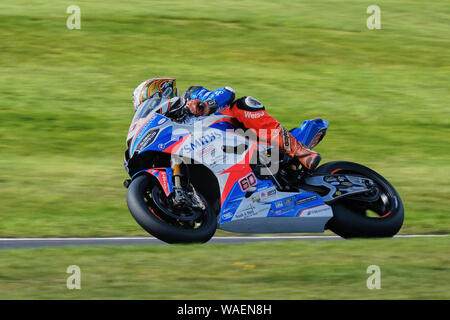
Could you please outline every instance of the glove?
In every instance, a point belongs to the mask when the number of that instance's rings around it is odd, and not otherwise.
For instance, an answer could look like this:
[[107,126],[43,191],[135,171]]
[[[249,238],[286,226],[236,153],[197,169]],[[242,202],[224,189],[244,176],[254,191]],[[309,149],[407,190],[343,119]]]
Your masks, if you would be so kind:
[[198,99],[192,99],[194,100],[189,100],[186,104],[186,105],[191,113],[196,117],[208,115],[211,109],[208,103],[202,101]]

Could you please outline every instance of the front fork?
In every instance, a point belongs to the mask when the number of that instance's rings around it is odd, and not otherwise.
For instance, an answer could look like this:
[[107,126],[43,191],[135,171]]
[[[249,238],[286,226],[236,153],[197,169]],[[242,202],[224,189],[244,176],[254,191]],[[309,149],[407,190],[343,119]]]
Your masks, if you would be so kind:
[[204,210],[205,208],[203,201],[200,198],[192,185],[189,186],[192,191],[188,191],[182,187],[181,180],[182,175],[181,168],[182,161],[179,157],[171,156],[171,166],[173,174],[174,184],[174,195],[173,200],[174,206],[183,207],[195,207]]
[[172,156],[171,159],[171,166],[173,174],[174,188],[174,195],[173,200],[174,206],[179,207],[183,206],[187,201],[187,197],[186,193],[182,187],[181,182],[181,164],[182,162],[180,158]]
[[172,156],[171,159],[171,167],[173,171],[174,184],[174,188],[176,189],[181,188],[181,166],[182,160],[177,157]]

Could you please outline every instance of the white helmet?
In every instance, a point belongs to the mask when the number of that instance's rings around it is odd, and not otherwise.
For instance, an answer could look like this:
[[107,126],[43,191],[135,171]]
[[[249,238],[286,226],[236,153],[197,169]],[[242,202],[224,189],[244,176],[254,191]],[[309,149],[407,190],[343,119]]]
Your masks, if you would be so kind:
[[178,96],[178,90],[176,87],[176,79],[168,78],[153,78],[143,82],[135,89],[133,93],[133,97],[132,101],[135,112],[139,105],[156,94],[158,94],[160,97],[173,98]]

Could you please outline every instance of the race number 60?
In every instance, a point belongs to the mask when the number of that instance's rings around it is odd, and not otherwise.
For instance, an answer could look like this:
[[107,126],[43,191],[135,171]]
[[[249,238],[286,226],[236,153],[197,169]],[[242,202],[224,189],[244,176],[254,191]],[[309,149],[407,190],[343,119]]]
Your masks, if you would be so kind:
[[241,190],[245,192],[246,191],[251,187],[256,185],[257,184],[257,180],[256,177],[253,172],[251,172],[240,180],[239,179],[239,184],[241,188]]

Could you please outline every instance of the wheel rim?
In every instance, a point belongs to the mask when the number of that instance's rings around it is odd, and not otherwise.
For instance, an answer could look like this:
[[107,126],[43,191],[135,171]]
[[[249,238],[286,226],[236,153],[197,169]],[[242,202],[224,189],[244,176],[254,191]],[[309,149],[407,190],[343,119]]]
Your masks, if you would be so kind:
[[[375,184],[379,191],[379,196],[377,200],[371,202],[345,198],[339,201],[341,204],[352,211],[371,219],[383,219],[388,217],[399,208],[399,201],[392,187],[383,182],[382,180],[375,176],[368,176],[357,171],[341,169],[335,169],[330,172],[333,174],[339,172],[339,174],[354,174],[366,177],[374,181]],[[374,212],[377,216],[368,216],[369,212]]]
[[[160,220],[176,227],[184,229],[198,229],[205,224],[207,217],[205,210],[189,208],[182,210],[175,208],[169,199],[165,195],[164,191],[158,185],[150,185],[144,193],[144,199],[150,212]],[[205,201],[203,197],[199,194],[200,198]]]

